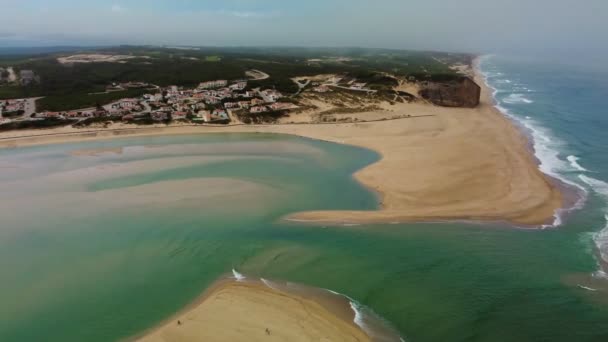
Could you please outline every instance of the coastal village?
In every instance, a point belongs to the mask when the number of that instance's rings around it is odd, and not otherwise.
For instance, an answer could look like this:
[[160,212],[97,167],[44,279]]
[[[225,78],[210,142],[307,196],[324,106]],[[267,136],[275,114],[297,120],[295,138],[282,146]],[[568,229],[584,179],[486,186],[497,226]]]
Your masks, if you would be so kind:
[[[230,80],[226,79],[204,80],[197,85],[188,87],[176,85],[161,86],[141,81],[116,81],[102,86],[95,92],[71,95],[70,101],[88,106],[84,108],[74,108],[55,99],[55,106],[41,105],[41,97],[0,100],[0,130],[8,130],[28,128],[46,128],[69,125],[78,128],[92,126],[106,128],[115,123],[142,125],[165,124],[190,124],[213,125],[243,124],[352,122],[394,119],[412,116],[401,113],[396,115],[391,107],[399,103],[409,103],[415,101],[449,107],[475,107],[479,104],[480,88],[465,71],[471,71],[464,63],[457,72],[463,75],[459,81],[445,82],[418,81],[414,76],[399,77],[386,72],[377,72],[365,74],[361,77],[344,72],[294,77],[285,81],[292,82],[290,91],[282,92],[276,89],[276,78],[269,82],[265,82],[271,75],[256,69],[247,69],[241,78]],[[40,84],[41,78],[32,70],[4,67],[0,72],[0,84],[16,87]],[[106,63],[122,63],[135,57],[126,55],[83,54],[58,58],[59,63],[67,68],[75,64]],[[320,59],[308,59],[305,65],[316,66],[325,61]],[[342,63],[351,59],[330,59],[325,63]],[[151,59],[146,56],[140,56],[147,64]],[[86,101],[73,101],[77,97]],[[89,96],[98,100],[86,100]],[[196,78],[188,83],[196,83]],[[67,110],[53,111],[60,108]]]
[[[137,89],[150,91],[138,97],[120,99],[111,103],[94,107],[61,111],[36,111],[36,98],[0,100],[0,125],[16,121],[73,120],[75,125],[85,126],[94,122],[117,121],[136,124],[145,124],[179,122],[198,124],[206,124],[255,123],[255,117],[279,118],[292,110],[300,109],[294,95],[287,96],[274,89],[248,87],[250,80],[246,79],[233,80],[235,81],[221,80],[206,81],[193,88],[175,86],[161,87],[143,82],[112,83],[106,87],[106,93]],[[338,90],[347,90],[362,94],[374,94],[374,90],[366,88],[366,84],[350,78],[331,75],[326,79],[321,80],[301,79],[293,79],[301,91],[310,86],[310,91],[321,95]],[[246,73],[255,80],[266,79],[269,75],[259,71],[253,70]]]
[[18,119],[34,120],[55,119],[68,119],[83,120],[91,118],[121,120],[127,122],[149,121],[154,122],[183,121],[190,121],[195,123],[220,124],[226,124],[246,115],[279,112],[297,108],[293,103],[281,101],[284,97],[280,92],[273,89],[266,89],[256,88],[247,90],[248,80],[214,80],[200,83],[196,88],[190,88],[171,86],[163,88],[140,82],[132,82],[108,85],[107,92],[138,88],[155,90],[136,98],[125,98],[106,105],[89,108],[57,112],[49,111],[35,112],[31,110],[28,99],[0,100],[0,112],[3,122]]

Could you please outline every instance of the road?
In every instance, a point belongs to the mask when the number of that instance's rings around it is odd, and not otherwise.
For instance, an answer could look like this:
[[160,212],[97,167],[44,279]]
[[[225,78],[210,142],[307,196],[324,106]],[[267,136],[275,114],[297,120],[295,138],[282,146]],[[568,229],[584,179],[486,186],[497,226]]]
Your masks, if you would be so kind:
[[311,82],[311,80],[307,80],[305,83],[301,83],[298,81],[294,81],[297,85],[299,88],[298,92],[297,93],[293,95],[293,97],[298,96]]
[[259,70],[258,70],[253,69],[246,72],[246,75],[252,78],[251,80],[264,80],[270,78],[270,75]]
[[8,78],[9,82],[16,82],[17,80],[17,76],[15,72],[13,67],[8,67],[7,72],[8,70],[9,76]]
[[24,113],[22,117],[25,118],[30,118],[32,114],[36,113],[36,101],[41,98],[39,97],[35,98],[27,98],[26,101],[24,108]]

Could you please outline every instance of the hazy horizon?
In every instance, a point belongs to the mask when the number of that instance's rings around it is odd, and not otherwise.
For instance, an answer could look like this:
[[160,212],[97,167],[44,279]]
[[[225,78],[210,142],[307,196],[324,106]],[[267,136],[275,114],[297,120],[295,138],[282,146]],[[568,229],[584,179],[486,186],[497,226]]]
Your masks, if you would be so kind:
[[110,1],[94,0],[83,3],[73,0],[59,0],[51,2],[42,0],[0,0],[3,16],[0,26],[0,47],[53,46],[151,45],[236,46],[356,47],[508,54],[546,58],[571,64],[591,64],[603,66],[603,61],[608,55],[608,45],[603,43],[608,27],[605,15],[608,11],[608,2],[597,0],[576,1],[570,0],[540,0],[533,3],[522,0],[469,0],[458,3],[439,0],[412,1],[384,0],[373,2],[358,0],[314,0],[303,2],[271,0],[244,0],[208,1],[122,0]]

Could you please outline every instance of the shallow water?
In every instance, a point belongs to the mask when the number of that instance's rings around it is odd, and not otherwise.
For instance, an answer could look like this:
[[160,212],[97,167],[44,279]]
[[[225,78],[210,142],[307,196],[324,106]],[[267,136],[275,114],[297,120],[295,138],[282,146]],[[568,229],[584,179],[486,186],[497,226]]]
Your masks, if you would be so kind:
[[[598,188],[584,182],[581,175],[600,181],[608,179],[606,154],[600,154],[606,117],[591,101],[598,93],[567,88],[589,111],[562,106],[555,96],[553,73],[519,62],[487,60],[483,66],[492,84],[501,89],[497,96],[511,99],[501,105],[517,119],[534,121],[546,139],[536,134],[536,149],[547,170],[585,188],[590,193],[584,209],[572,213],[561,228],[533,231],[463,223],[312,227],[278,220],[283,215],[295,211],[321,209],[376,209],[376,197],[349,176],[356,170],[379,159],[375,153],[361,149],[281,135],[245,134],[139,138],[0,150],[0,185],[3,195],[0,210],[0,341],[106,341],[129,337],[155,325],[195,299],[212,281],[234,269],[248,276],[291,281],[339,292],[361,303],[392,324],[409,341],[608,341],[608,292],[592,275],[599,270],[596,242],[601,240],[606,204]],[[510,94],[533,88],[523,102]],[[94,149],[109,152],[96,154],[71,152]],[[585,75],[569,81],[591,84]],[[571,165],[573,155],[586,173]],[[108,151],[122,146],[122,154]]]

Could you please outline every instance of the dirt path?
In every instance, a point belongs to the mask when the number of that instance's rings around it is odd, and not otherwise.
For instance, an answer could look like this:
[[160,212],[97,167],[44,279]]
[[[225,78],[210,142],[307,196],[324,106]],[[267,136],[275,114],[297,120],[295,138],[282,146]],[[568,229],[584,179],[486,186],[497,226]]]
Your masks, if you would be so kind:
[[8,78],[9,82],[15,82],[17,81],[17,77],[16,72],[15,72],[13,67],[8,67],[7,72],[8,70],[9,76]]
[[259,70],[252,69],[252,70],[247,71],[246,74],[249,77],[251,77],[251,80],[264,80],[270,78],[270,75]]

